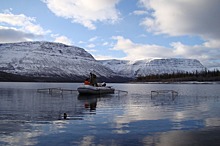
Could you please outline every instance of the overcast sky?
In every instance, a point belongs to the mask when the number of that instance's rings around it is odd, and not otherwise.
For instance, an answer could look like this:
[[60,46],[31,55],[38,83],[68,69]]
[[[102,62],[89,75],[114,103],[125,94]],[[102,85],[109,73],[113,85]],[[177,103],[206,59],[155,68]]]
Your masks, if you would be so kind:
[[70,45],[81,47],[93,55],[97,59],[125,59],[134,60],[158,58],[188,58],[197,59],[207,67],[211,67],[220,68],[220,0],[0,0],[0,43],[4,43],[26,41],[44,41],[59,42]]

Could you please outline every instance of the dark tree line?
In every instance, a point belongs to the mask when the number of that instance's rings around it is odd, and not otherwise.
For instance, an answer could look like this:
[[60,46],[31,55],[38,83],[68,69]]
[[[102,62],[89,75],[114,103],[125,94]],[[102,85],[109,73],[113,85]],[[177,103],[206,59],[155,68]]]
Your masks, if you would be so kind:
[[197,81],[201,82],[206,81],[220,81],[220,71],[218,70],[216,70],[210,71],[206,69],[206,70],[199,72],[198,71],[192,72],[179,72],[170,74],[166,73],[164,74],[160,74],[144,76],[137,77],[135,81],[140,82],[172,82],[189,81]]
[[[59,76],[55,74],[50,76],[44,75],[46,76],[37,74],[29,75],[22,75],[10,73],[5,72],[1,71],[0,72],[0,82],[76,82],[74,83],[80,82],[80,83],[84,82],[85,78],[87,78],[87,76],[83,76],[71,75],[67,76],[63,75]],[[127,82],[131,80],[131,78],[124,77],[118,76],[108,77],[108,78],[104,76],[100,76],[99,78],[98,76],[98,81],[101,82],[107,82],[118,83]]]

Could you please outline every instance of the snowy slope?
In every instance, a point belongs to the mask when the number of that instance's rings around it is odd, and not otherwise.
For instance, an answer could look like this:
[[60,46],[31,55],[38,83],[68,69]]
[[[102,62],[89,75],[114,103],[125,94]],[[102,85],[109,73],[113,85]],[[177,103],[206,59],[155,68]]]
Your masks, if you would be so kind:
[[172,58],[170,59],[162,59],[142,60],[137,61],[119,60],[100,60],[101,63],[105,66],[111,69],[115,72],[122,75],[129,77],[135,77],[148,75],[153,74],[173,73],[174,72],[192,72],[204,70],[205,68],[198,60],[192,59],[180,59]]
[[39,78],[60,78],[72,81],[81,81],[88,77],[90,72],[96,73],[99,78],[103,78],[107,81],[119,81],[117,82],[128,80],[128,78],[133,78],[139,76],[143,76],[151,74],[157,74],[179,72],[189,72],[200,71],[204,69],[204,67],[198,60],[190,59],[164,59],[142,60],[137,61],[117,60],[100,60],[98,61],[93,58],[93,56],[81,48],[73,46],[68,46],[60,43],[42,42],[23,42],[19,43],[14,43],[0,44],[0,71],[25,76]]
[[91,71],[95,71],[98,77],[102,76],[110,78],[116,75],[108,68],[107,68],[95,60],[91,54],[87,53],[84,49],[78,47],[63,45],[65,44],[46,42],[21,42],[23,43],[18,43],[0,44],[0,71],[16,74],[37,77],[64,77],[64,78],[68,77],[72,78],[77,77],[84,77],[88,76]]

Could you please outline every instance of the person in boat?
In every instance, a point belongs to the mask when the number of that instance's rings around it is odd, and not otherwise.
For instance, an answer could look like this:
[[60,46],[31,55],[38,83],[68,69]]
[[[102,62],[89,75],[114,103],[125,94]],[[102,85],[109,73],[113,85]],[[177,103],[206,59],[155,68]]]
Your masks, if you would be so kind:
[[89,78],[86,78],[84,82],[84,85],[90,85]]
[[96,75],[92,73],[90,73],[90,85],[95,86],[97,87],[98,85],[96,79]]

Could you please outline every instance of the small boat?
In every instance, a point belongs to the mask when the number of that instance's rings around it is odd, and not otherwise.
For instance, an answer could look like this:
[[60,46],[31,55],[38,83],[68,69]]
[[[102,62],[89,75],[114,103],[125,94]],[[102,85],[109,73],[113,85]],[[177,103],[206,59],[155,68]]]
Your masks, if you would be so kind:
[[80,94],[94,95],[97,94],[95,95],[100,94],[114,94],[115,89],[110,86],[103,86],[97,87],[89,85],[83,85],[79,87],[78,86],[77,90],[79,93]]

